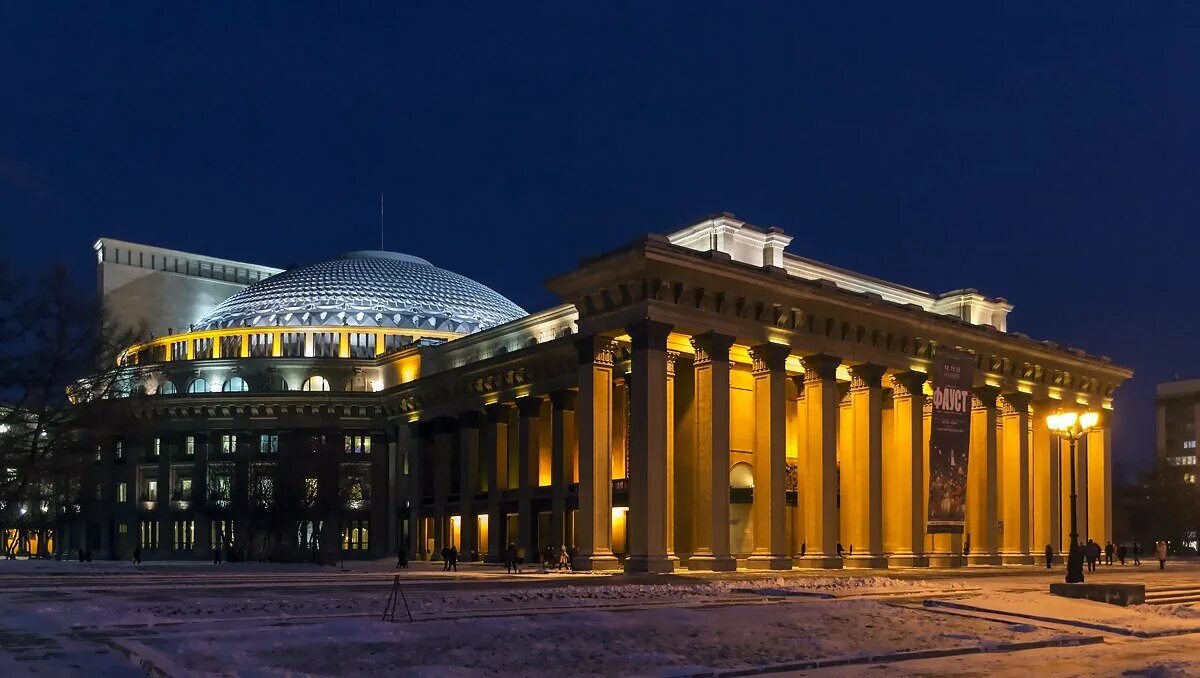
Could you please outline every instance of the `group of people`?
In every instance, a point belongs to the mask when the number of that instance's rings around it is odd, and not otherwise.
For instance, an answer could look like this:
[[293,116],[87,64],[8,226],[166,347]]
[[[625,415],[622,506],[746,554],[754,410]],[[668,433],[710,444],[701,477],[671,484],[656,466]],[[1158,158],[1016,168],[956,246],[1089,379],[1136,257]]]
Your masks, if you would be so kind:
[[[1082,546],[1084,558],[1089,572],[1095,572],[1102,558],[1107,566],[1114,565],[1114,560],[1124,567],[1127,558],[1131,558],[1134,566],[1140,566],[1142,550],[1140,543],[1134,541],[1130,547],[1125,544],[1114,545],[1111,541],[1107,542],[1103,548],[1092,539],[1088,539],[1087,543]],[[1161,540],[1155,542],[1153,554],[1160,564],[1160,570],[1164,570],[1167,557],[1167,543]],[[1052,567],[1054,555],[1054,549],[1048,543],[1045,548],[1045,564],[1048,569]]]

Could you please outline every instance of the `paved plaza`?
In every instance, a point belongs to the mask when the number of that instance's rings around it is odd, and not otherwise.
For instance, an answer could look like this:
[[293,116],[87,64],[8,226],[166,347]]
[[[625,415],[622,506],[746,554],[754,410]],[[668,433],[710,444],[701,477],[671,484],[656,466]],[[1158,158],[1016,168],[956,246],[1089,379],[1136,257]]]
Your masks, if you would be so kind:
[[[943,570],[741,572],[718,575],[602,575],[564,572],[506,575],[501,567],[464,563],[456,574],[443,572],[439,563],[417,563],[399,573],[402,589],[392,620],[381,620],[397,573],[389,560],[336,566],[241,564],[0,561],[0,583],[6,595],[0,623],[0,676],[264,675],[351,675],[379,673],[414,675],[744,675],[748,671],[791,674],[1006,675],[1010,666],[1037,666],[1039,675],[1200,674],[1200,606],[1166,605],[1125,608],[1047,596],[1047,583],[1061,579],[1063,568],[995,567]],[[1172,562],[1160,573],[1156,563],[1101,568],[1089,581],[1145,583],[1149,590],[1200,586],[1200,562]]]

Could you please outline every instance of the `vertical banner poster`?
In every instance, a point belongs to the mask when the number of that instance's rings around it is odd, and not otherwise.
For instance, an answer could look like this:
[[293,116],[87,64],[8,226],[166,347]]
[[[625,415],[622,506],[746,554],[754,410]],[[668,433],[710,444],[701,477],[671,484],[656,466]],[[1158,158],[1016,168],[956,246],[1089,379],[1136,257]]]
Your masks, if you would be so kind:
[[932,410],[929,445],[929,495],[927,533],[963,533],[964,527],[974,364],[974,356],[962,352],[939,349],[935,356],[932,375]]

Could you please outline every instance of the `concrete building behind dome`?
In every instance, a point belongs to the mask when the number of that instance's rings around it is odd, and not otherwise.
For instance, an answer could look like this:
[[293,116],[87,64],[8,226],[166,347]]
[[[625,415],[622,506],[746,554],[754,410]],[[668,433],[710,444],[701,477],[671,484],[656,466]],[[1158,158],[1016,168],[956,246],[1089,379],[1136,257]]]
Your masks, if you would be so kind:
[[98,291],[109,316],[122,328],[143,328],[154,338],[188,331],[189,325],[208,313],[224,300],[246,287],[282,272],[282,269],[195,254],[108,238],[101,238],[92,246],[97,256]]

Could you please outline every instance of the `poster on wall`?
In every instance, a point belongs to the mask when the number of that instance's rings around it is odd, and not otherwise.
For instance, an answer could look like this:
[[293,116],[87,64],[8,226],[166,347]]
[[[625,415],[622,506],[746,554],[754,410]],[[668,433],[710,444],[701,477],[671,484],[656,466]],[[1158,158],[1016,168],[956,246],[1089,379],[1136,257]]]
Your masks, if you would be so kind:
[[974,357],[966,353],[939,348],[934,359],[932,375],[932,408],[929,445],[929,493],[927,533],[963,533],[964,525],[974,363]]

